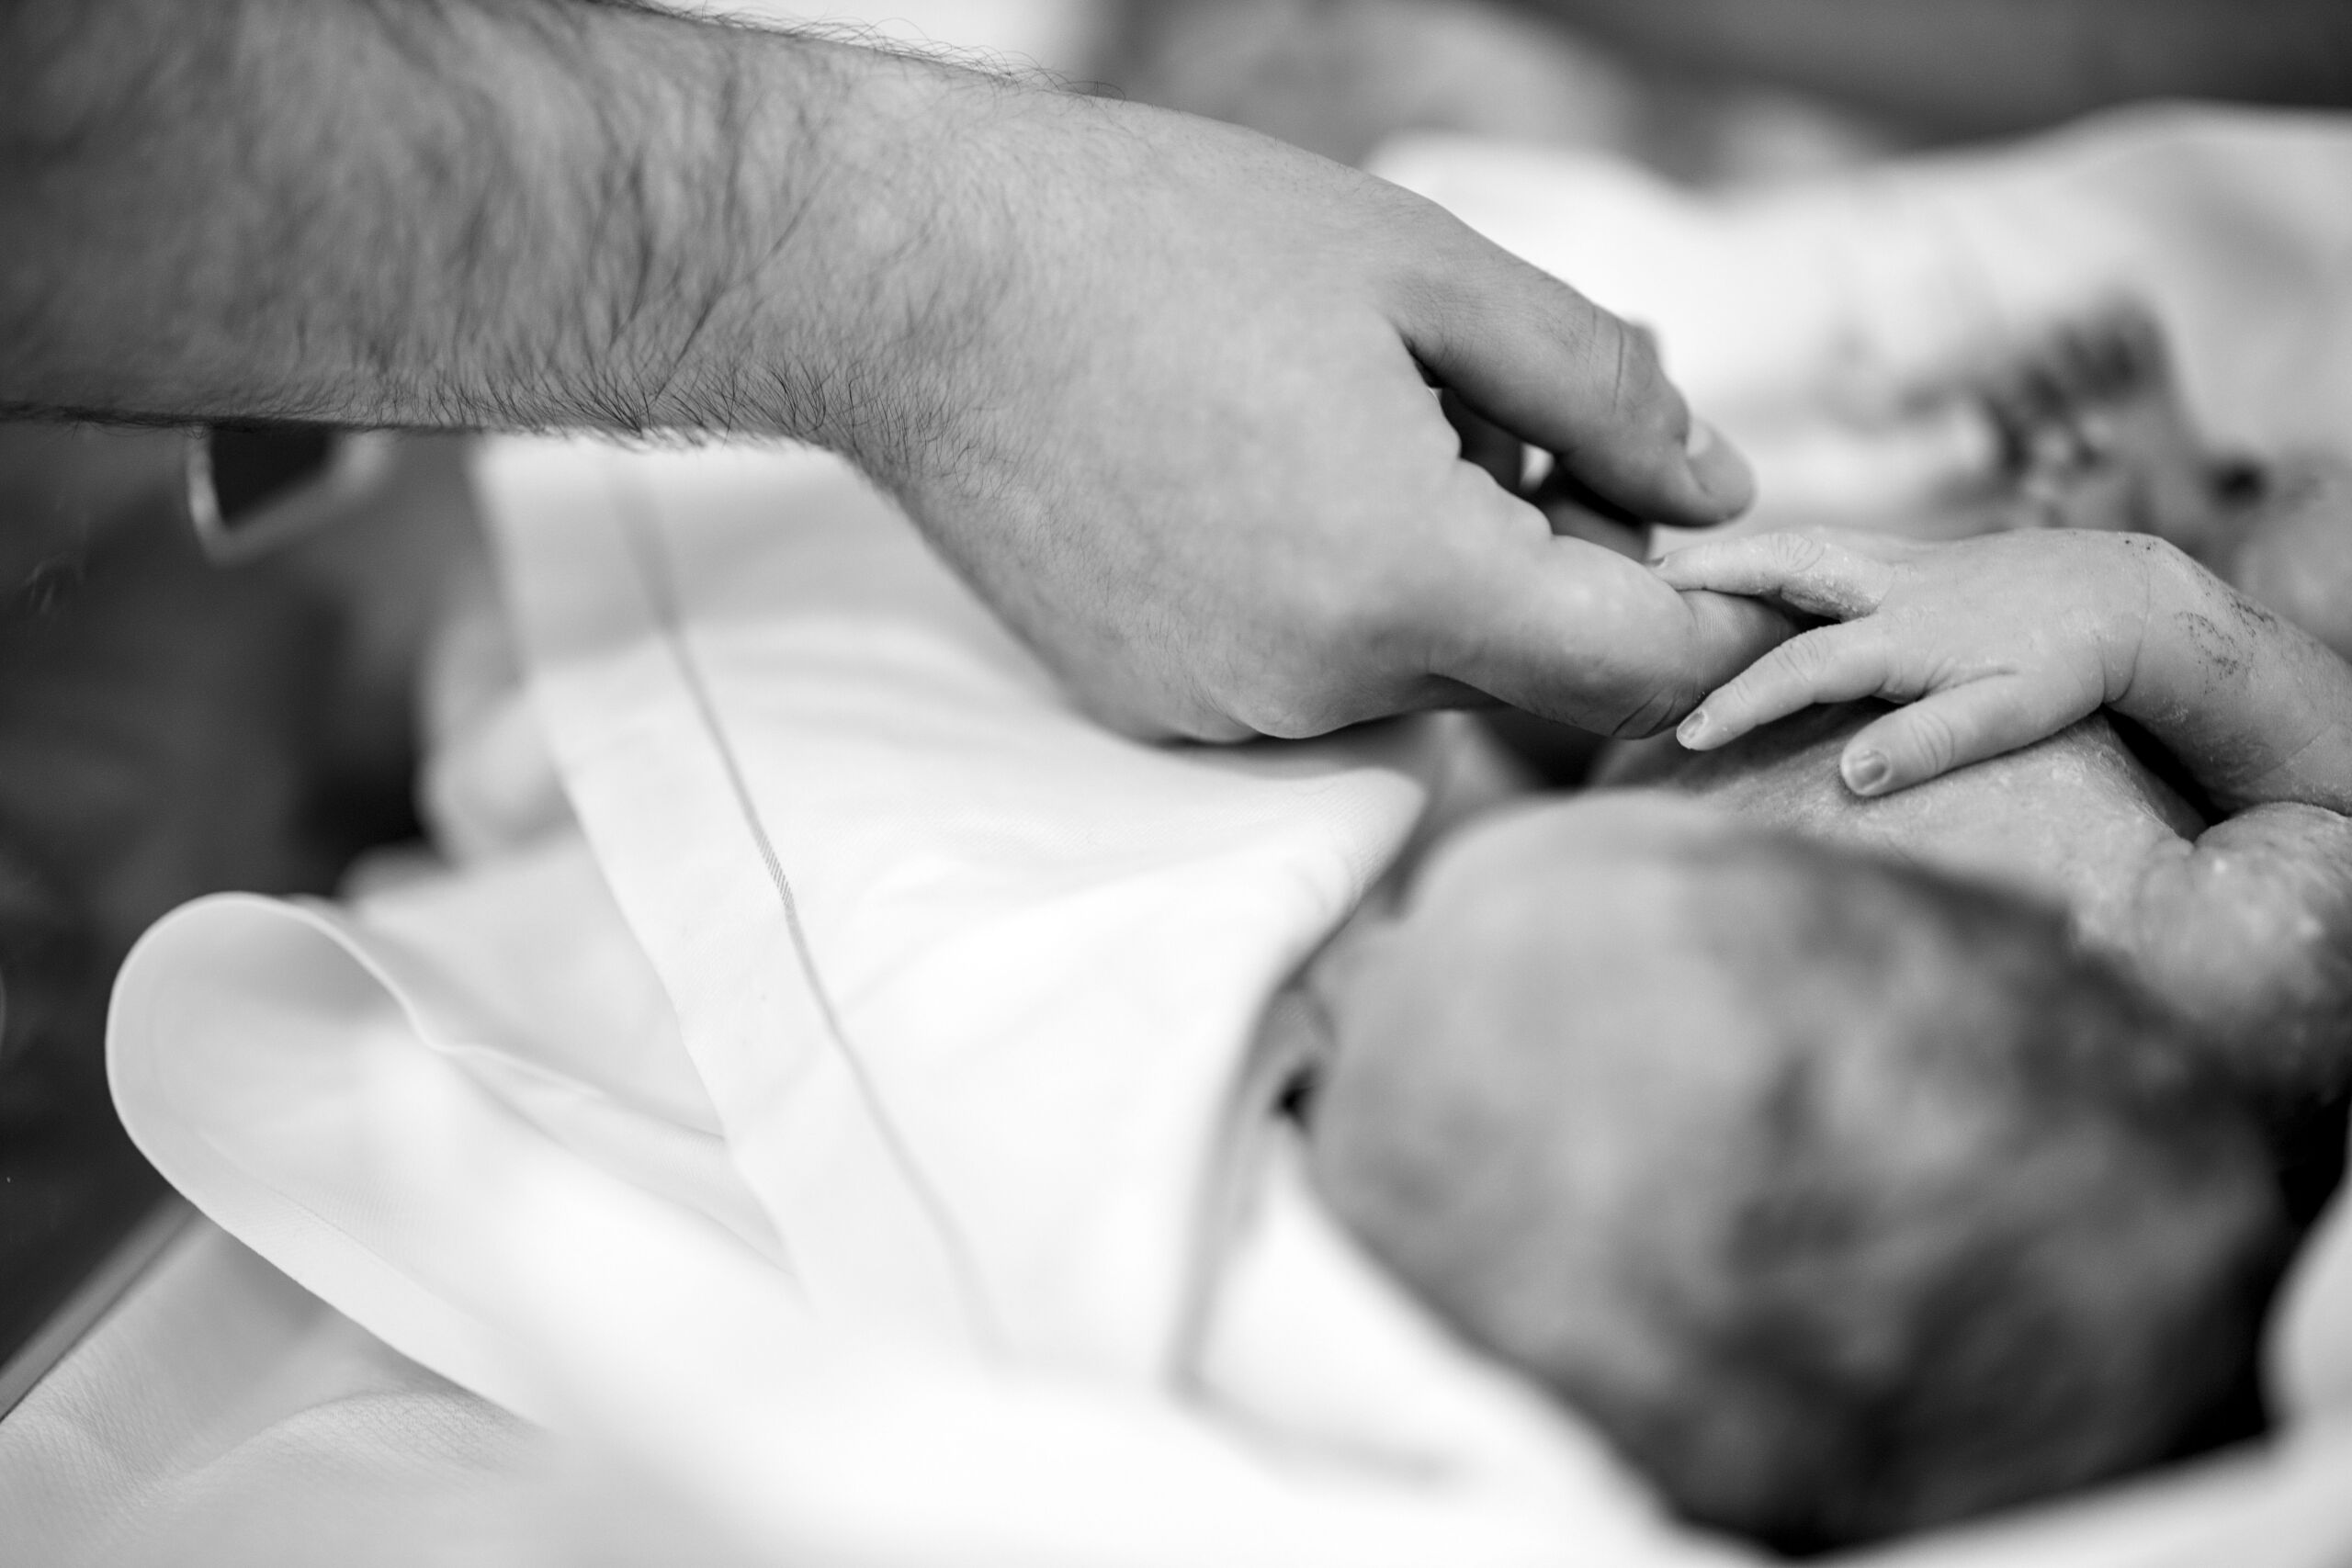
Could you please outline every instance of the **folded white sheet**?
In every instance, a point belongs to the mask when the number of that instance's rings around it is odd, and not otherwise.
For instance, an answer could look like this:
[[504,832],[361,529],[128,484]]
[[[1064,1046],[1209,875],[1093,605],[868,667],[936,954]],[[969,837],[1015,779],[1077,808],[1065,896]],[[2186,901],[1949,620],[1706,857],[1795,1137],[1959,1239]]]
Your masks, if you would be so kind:
[[[618,1453],[731,1538],[795,1561],[910,1563],[1694,1562],[1729,1550],[1669,1529],[1576,1423],[1459,1348],[1363,1260],[1312,1204],[1250,1069],[1255,1021],[1281,978],[1350,908],[1442,795],[1460,750],[1443,720],[1405,724],[1313,746],[1207,752],[1134,747],[1086,726],[854,475],[807,452],[623,453],[597,446],[511,444],[484,470],[530,691],[505,686],[486,625],[458,670],[431,793],[458,865],[365,893],[341,910],[238,897],[200,903],[157,927],[124,970],[109,1043],[119,1104],[141,1145],[209,1214],[397,1348],[515,1410]],[[2271,1460],[2210,1467],[2188,1487],[2126,1493],[1898,1552],[1937,1562],[2136,1564],[2352,1539],[2344,1220],[2281,1333],[2283,1379],[2301,1423]],[[1247,1172],[1228,1210],[1217,1178]]]
[[[582,446],[507,448],[488,473],[552,752],[586,835],[546,809],[547,760],[515,739],[506,705],[478,694],[432,792],[450,810],[471,802],[465,871],[378,889],[342,911],[232,898],[195,906],[157,929],[124,973],[112,1042],[119,1101],[150,1155],[213,1215],[397,1348],[530,1416],[640,1447],[712,1486],[713,1450],[765,1455],[729,1499],[821,1498],[820,1522],[867,1489],[921,1474],[927,1516],[909,1561],[1409,1561],[1441,1543],[1459,1561],[1565,1562],[1664,1536],[1606,1458],[1549,1407],[1470,1361],[1329,1234],[1276,1152],[1239,1269],[1268,1283],[1221,1298],[1189,1363],[1206,1247],[1200,1222],[1263,999],[1412,830],[1451,752],[1435,720],[1312,747],[1174,753],[1111,739],[1078,719],[870,491],[833,461],[800,452],[630,456]],[[861,1514],[838,1528],[862,1550],[903,1527]]]

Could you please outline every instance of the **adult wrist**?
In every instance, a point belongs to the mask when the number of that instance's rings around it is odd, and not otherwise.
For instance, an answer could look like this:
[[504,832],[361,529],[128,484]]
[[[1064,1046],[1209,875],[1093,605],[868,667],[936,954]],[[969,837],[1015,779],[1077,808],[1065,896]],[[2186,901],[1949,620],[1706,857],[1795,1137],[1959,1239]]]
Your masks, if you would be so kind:
[[[706,281],[713,305],[699,310],[678,367],[646,408],[648,424],[791,435],[843,452],[885,482],[924,461],[959,402],[969,400],[968,352],[1012,267],[1011,215],[981,191],[973,143],[986,141],[1005,96],[1033,92],[950,65],[787,36],[750,35],[727,63],[729,93],[746,106],[739,120],[712,128],[741,139],[733,147],[710,147],[704,178],[726,184],[700,203],[729,229],[722,274]],[[688,231],[678,238],[688,248],[705,237]]]

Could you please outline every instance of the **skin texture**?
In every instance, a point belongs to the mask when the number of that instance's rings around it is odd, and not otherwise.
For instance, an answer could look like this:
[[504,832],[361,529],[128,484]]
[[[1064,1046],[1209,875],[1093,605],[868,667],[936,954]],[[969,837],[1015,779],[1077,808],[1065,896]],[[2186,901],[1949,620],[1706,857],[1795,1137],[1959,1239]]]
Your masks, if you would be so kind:
[[[2286,1114],[2338,1102],[2352,1080],[2352,665],[2313,637],[2147,536],[2052,531],[2008,534],[1932,547],[1872,536],[1769,536],[1677,553],[1659,569],[1671,581],[1769,592],[1832,623],[1796,637],[1711,697],[1680,728],[1681,744],[1703,756],[1754,734],[1758,742],[1712,766],[1654,756],[1649,776],[1726,798],[1759,819],[2022,886],[2069,908],[2080,939],[2115,956],[2233,1055],[2241,1077]],[[2098,711],[2137,721],[2218,819],[2210,826],[2130,755]],[[2258,536],[2284,560],[2300,545],[2333,560],[2341,532]],[[1839,710],[1790,721],[1811,705],[1882,698],[1910,705]],[[1842,788],[1825,765],[1834,748]]]
[[1878,697],[1907,705],[1857,733],[1839,759],[1845,782],[1859,794],[1886,794],[2044,738],[2107,706],[2147,728],[2225,813],[2271,802],[2297,802],[2341,813],[2352,808],[2352,668],[2322,643],[2206,572],[2175,547],[2145,536],[2059,530],[2007,534],[1935,545],[1860,533],[1769,534],[1684,548],[1660,563],[1659,574],[1679,587],[1758,594],[1831,623],[1791,639],[1709,697],[1677,731],[1684,746],[1707,750],[1811,705]]
[[2278,465],[2258,479],[2260,502],[2256,514],[2246,525],[2214,542],[2211,555],[2199,558],[2242,592],[2318,637],[2340,656],[2352,658],[2352,463],[2312,457],[2297,463]]
[[1675,590],[1611,553],[1567,537],[1462,455],[1431,382],[1634,514],[1696,525],[1723,520],[1750,498],[1745,464],[1693,422],[1642,335],[1396,188],[1244,130],[858,49],[568,0],[20,0],[0,15],[0,412],[500,428],[558,426],[794,435],[840,449],[896,494],[944,553],[1102,716],[1136,733],[1217,739],[1310,734],[1400,709],[1498,698],[1611,734],[1654,730],[1786,631],[1776,611]]
[[[2041,512],[2114,527],[2164,525],[2216,558],[2269,543],[2284,579],[2328,571],[2345,531],[2303,507],[2215,514],[2188,429],[2105,330],[1989,389],[2025,479],[2049,478],[2051,503],[1955,546],[1826,533],[1720,540],[1667,558],[1668,580],[1760,594],[1826,625],[1800,635],[1709,701],[1675,740],[1616,749],[1593,791],[1501,813],[1433,849],[1401,911],[1343,934],[1308,980],[1329,1024],[1330,1057],[1310,1124],[1321,1191],[1360,1236],[1469,1337],[1544,1380],[1604,1428],[1684,1514],[1801,1551],[1965,1514],[2154,1457],[2164,1435],[2203,1441],[2137,1399],[2194,1388],[2251,1341],[2261,1306],[2241,1247],[2269,1208],[2307,1224],[2340,1175],[2352,1062],[2352,823],[2345,817],[2352,671],[2324,646],[2149,535],[2046,529]],[[1906,759],[1903,775],[1850,787],[1862,754]]]
[[2119,964],[2214,1046],[2235,1081],[2287,1121],[2338,1102],[2352,1084],[2352,819],[2301,801],[2264,803],[2211,824],[2138,758],[2103,715],[2081,720],[2046,739],[1891,795],[1859,796],[1839,782],[1836,759],[1886,711],[1870,703],[1813,709],[1767,726],[1720,750],[1693,753],[1662,739],[1613,757],[1600,782],[1613,787],[1660,786],[1698,798],[1751,826],[1973,880],[1990,880],[2066,914],[2073,941]]
[[[1703,1246],[1706,1200],[1736,1173],[1719,1132],[1755,1101],[1770,1066],[1760,1054],[1720,1045],[1754,1040],[1730,977],[1694,958],[1673,906],[1687,882],[1669,856],[1686,840],[1724,832],[1726,823],[1666,798],[1619,795],[1605,807],[1484,822],[1439,847],[1396,918],[1358,922],[1308,970],[1306,984],[1329,1025],[1331,1066],[1313,1115],[1316,1179],[1347,1222],[1390,1234],[1386,1254],[1458,1313],[1468,1303],[1446,1299],[1442,1280],[1478,1291],[1496,1248],[1495,1226],[1470,1221],[1478,1211],[1558,1196],[1575,1215],[1548,1256],[1528,1258],[1528,1268],[1585,1283],[1574,1292],[1502,1286],[1482,1316],[1549,1316],[1555,1338],[1601,1345],[1628,1340],[1631,1380],[1667,1379],[1675,1371],[1663,1348],[1624,1333],[1614,1253],[1629,1228],[1652,1225],[1664,1252],[1692,1252]],[[1551,1179],[1539,1185],[1489,1155],[1500,1150],[1469,1123],[1505,1121],[1528,1089],[1518,1043],[1546,1035],[1563,1021],[1594,1048],[1561,1051]],[[1486,1101],[1455,1125],[1397,1112],[1438,1076]],[[1555,879],[1529,874],[1536,843],[1552,864],[1577,872],[1578,896],[1555,898]],[[1376,1167],[1431,1171],[1404,1192]],[[1385,1222],[1386,1211],[1435,1210],[1426,1224]],[[1646,1037],[1654,1051],[1605,1048]],[[1540,931],[1543,962],[1529,962]]]
[[2188,1437],[2246,1375],[2259,1300],[2278,1255],[2278,1198],[2251,1122],[2198,1054],[2124,985],[2069,953],[2057,919],[2028,904],[1760,829],[1753,818],[1657,791],[1604,792],[1494,814],[1434,850],[1397,914],[1355,930],[1309,976],[1329,1032],[1329,1062],[1309,1113],[1314,1178],[1342,1220],[1470,1338],[1532,1373],[1600,1425],[1685,1516],[1797,1551],[1851,1543],[2041,1495],[2154,1459]]

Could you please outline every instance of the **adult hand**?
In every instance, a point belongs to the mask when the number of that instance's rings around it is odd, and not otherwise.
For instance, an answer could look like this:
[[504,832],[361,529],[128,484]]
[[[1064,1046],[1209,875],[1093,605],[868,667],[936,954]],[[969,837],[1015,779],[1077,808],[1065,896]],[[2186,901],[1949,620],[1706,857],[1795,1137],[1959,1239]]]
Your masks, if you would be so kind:
[[[1496,427],[1549,450],[1593,492],[1630,513],[1691,525],[1727,518],[1750,499],[1745,465],[1691,417],[1643,334],[1402,190],[1251,133],[1134,107],[1005,92],[960,107],[974,122],[955,141],[979,168],[956,184],[998,218],[1003,258],[934,374],[943,389],[928,440],[899,454],[861,452],[950,557],[1102,714],[1131,730],[1211,738],[1309,734],[1400,710],[1491,697],[1611,734],[1656,729],[1786,631],[1771,611],[1710,594],[1677,594],[1623,556],[1553,532],[1544,514],[1466,457],[1428,382],[1471,406],[1478,444],[1491,449]],[[1477,455],[1515,470],[1517,442]]]
[[1554,451],[1590,494],[1631,513],[1687,525],[1722,520],[1748,501],[1745,465],[1694,424],[1642,336],[1413,196],[1247,131],[814,40],[560,0],[462,0],[415,9],[311,0],[32,0],[0,17],[0,142],[47,150],[32,179],[0,186],[0,226],[24,258],[0,273],[0,318],[21,345],[0,368],[0,404],[184,417],[290,416],[378,423],[571,424],[795,434],[843,450],[897,494],[945,553],[1098,713],[1136,732],[1209,738],[1307,734],[1406,709],[1492,697],[1612,734],[1657,728],[1786,631],[1777,612],[1746,601],[1674,592],[1633,562],[1550,531],[1542,513],[1468,460],[1430,388],[1442,384],[1494,427]]

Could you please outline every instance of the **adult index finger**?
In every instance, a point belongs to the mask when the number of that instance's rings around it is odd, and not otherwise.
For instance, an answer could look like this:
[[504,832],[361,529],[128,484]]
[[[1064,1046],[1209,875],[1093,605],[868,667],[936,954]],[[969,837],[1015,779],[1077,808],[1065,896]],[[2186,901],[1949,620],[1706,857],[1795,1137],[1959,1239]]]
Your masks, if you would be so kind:
[[1747,509],[1754,496],[1753,477],[1744,458],[1705,423],[1694,422],[1681,394],[1667,378],[1648,336],[1560,282],[1445,218],[1444,228],[1396,292],[1392,313],[1415,355],[1435,377],[1493,422],[1554,454],[1597,492],[1635,515],[1690,526],[1722,522]]
[[1759,601],[1674,592],[1639,563],[1588,541],[1522,531],[1492,541],[1493,548],[1457,558],[1446,575],[1432,579],[1425,608],[1434,617],[1427,635],[1433,672],[1476,688],[1511,705],[1601,735],[1649,735],[1670,725],[1707,691],[1756,660],[1793,629],[1784,615]]

